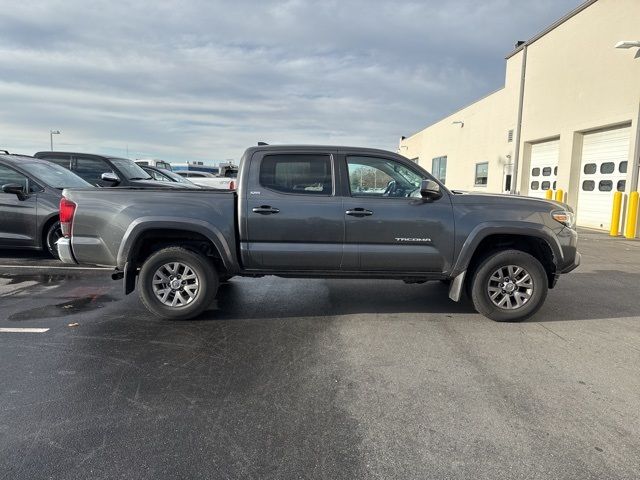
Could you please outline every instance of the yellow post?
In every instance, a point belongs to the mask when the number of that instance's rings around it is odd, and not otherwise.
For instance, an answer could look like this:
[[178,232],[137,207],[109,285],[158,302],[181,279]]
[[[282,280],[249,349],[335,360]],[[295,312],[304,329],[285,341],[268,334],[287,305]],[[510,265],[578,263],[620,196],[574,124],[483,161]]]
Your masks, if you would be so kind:
[[545,193],[545,198],[551,200],[553,197],[553,191],[551,189],[547,189]]
[[562,189],[558,189],[555,193],[555,200],[561,202],[565,201],[564,200],[564,193]]
[[628,205],[627,214],[625,233],[625,238],[630,239],[635,238],[636,234],[637,225],[638,217],[639,197],[639,193],[636,191],[630,193]]
[[619,232],[620,222],[620,217],[622,201],[622,192],[616,191],[613,198],[613,204],[612,211],[610,232],[610,236],[618,236]]

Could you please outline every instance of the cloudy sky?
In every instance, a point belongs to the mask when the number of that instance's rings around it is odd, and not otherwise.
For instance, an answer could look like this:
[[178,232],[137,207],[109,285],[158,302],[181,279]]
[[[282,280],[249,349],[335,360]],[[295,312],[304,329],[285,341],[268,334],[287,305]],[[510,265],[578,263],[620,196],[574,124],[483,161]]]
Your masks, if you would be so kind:
[[527,39],[582,2],[578,0],[509,0],[337,1],[203,0],[134,2],[69,0],[38,2],[4,0],[0,9],[0,148],[28,154],[49,148],[49,129],[60,129],[62,134],[53,138],[57,150],[103,152],[136,158],[147,156],[177,161],[197,159],[211,161],[238,159],[244,149],[258,142],[344,144],[395,149],[400,135],[408,135],[503,84],[504,58],[518,39]]

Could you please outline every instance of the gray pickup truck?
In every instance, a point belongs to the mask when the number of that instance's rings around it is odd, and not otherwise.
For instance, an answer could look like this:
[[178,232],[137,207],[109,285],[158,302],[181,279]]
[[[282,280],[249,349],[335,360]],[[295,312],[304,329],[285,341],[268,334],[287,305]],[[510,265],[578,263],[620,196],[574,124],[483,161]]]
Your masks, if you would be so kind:
[[466,292],[478,312],[496,321],[516,321],[531,316],[542,306],[549,288],[553,288],[560,274],[573,270],[580,263],[572,209],[563,203],[525,197],[451,192],[418,165],[397,154],[373,149],[319,146],[261,146],[249,148],[241,159],[237,191],[125,189],[65,189],[59,211],[64,236],[57,245],[63,262],[115,267],[113,279],[123,279],[127,295],[137,287],[145,307],[157,315],[177,319],[193,318],[209,307],[216,295],[219,283],[235,276],[259,276],[392,279],[413,283],[438,280],[449,283],[449,297],[456,302]]

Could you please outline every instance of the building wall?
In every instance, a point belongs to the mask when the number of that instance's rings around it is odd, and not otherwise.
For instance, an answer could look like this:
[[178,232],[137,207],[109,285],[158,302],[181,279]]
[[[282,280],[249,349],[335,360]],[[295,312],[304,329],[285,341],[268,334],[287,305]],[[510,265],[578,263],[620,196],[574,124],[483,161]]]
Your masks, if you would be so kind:
[[[633,166],[637,151],[633,146],[636,139],[640,102],[640,59],[633,59],[633,50],[621,50],[612,48],[618,41],[639,39],[640,0],[599,0],[527,47],[527,63],[523,114],[521,151],[523,152],[519,180],[520,192],[528,193],[529,144],[551,137],[560,137],[560,154],[558,167],[558,187],[567,192],[567,200],[573,206],[577,205],[578,186],[580,171],[582,135],[586,132],[622,124],[632,124],[632,137],[628,163]],[[631,177],[633,169],[628,168],[627,191],[632,187]]]
[[[619,40],[640,40],[640,0],[598,0],[540,37],[529,42],[526,48],[526,70],[517,190],[528,195],[531,145],[542,140],[560,137],[560,148],[558,170],[558,187],[567,192],[566,201],[575,208],[577,203],[583,133],[622,124],[631,124],[631,144],[627,184],[627,192],[637,189],[640,100],[640,58],[633,58],[638,49],[623,50],[613,48]],[[411,158],[418,157],[421,165],[430,171],[432,158],[442,155],[448,156],[447,187],[469,190],[503,191],[503,170],[514,156],[515,144],[507,142],[507,130],[516,128],[522,63],[524,47],[507,58],[504,88],[449,116],[400,142],[399,153]],[[487,187],[473,186],[474,164],[480,161],[489,161],[489,178]],[[464,121],[464,128],[451,124],[455,120]]]

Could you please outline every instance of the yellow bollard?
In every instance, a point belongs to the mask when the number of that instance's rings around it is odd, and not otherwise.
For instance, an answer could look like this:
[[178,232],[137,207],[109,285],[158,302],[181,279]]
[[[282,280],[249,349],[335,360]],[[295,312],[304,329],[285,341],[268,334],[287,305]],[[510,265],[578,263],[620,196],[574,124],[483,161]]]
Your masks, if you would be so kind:
[[545,193],[545,198],[551,200],[553,197],[553,191],[551,189],[547,189]]
[[630,193],[629,198],[627,213],[626,225],[625,232],[625,238],[630,239],[635,238],[636,234],[637,225],[638,217],[639,197],[639,193],[636,191]]
[[610,232],[610,236],[618,236],[619,232],[620,222],[620,217],[622,201],[622,192],[618,191],[614,193],[613,202],[611,221]]
[[564,200],[564,193],[562,189],[558,189],[555,194],[555,200],[561,202],[565,201]]

